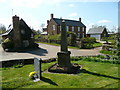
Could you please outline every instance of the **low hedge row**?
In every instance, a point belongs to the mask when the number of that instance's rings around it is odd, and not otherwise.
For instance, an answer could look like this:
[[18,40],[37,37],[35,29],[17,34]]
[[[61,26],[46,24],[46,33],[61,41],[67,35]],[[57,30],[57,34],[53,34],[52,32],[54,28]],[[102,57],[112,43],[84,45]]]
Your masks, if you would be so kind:
[[100,55],[96,56],[93,56],[95,57],[89,56],[83,56],[75,57],[71,57],[71,60],[74,61],[84,60],[87,61],[99,62],[108,63],[116,64],[120,64],[120,60],[113,60],[109,59],[109,61],[107,58],[106,60],[104,56],[98,56]]

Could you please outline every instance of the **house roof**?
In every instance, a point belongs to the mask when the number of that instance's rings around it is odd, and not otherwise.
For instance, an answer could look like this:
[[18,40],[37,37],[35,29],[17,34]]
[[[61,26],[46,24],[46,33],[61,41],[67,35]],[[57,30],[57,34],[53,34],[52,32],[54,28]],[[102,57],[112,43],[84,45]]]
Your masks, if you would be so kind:
[[102,33],[104,30],[106,28],[101,26],[99,27],[90,28],[88,32],[86,33],[89,34],[102,34]]
[[[11,25],[5,33],[1,35],[4,36],[9,35],[13,30],[13,25]],[[33,32],[23,19],[21,19],[20,22],[20,26],[25,26],[23,25],[27,26],[27,29],[28,27],[31,31],[33,34]],[[25,24],[22,24],[23,23]]]
[[82,22],[74,20],[63,19],[53,18],[54,21],[59,25],[61,25],[62,20],[65,20],[66,26],[77,26],[86,27]]
[[7,28],[9,29],[4,33],[3,32],[2,36],[5,36],[11,33],[13,29],[13,25],[11,25]]

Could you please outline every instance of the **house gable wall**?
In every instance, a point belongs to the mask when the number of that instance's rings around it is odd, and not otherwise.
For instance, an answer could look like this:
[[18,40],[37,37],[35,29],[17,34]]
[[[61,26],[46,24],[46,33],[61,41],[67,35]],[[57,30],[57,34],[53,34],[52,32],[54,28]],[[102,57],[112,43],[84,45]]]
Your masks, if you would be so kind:
[[[49,22],[49,24],[47,26],[48,34],[58,34],[58,26],[54,20],[52,18]],[[55,25],[55,30],[53,30],[53,25]]]

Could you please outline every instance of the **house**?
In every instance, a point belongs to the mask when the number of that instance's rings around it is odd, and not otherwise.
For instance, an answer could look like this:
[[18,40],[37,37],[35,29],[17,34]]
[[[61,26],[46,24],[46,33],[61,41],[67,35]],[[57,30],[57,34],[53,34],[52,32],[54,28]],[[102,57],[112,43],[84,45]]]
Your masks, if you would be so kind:
[[88,32],[87,31],[87,36],[90,37],[94,37],[99,40],[100,40],[104,37],[108,37],[108,33],[105,27],[101,26],[97,27],[90,28]]
[[59,18],[54,18],[54,16],[55,15],[51,14],[51,19],[49,20],[47,20],[47,30],[48,34],[60,34],[61,32],[61,24],[62,20],[65,20],[66,26],[66,30],[72,32],[74,32],[77,36],[81,38],[86,36],[86,26],[81,22],[81,18],[80,17],[78,21],[74,20],[71,20]]
[[23,48],[30,47],[34,46],[35,42],[34,44],[34,40],[33,36],[34,38],[34,33],[33,32],[23,19],[19,19],[19,17],[15,15],[15,16],[12,17],[12,20],[13,24],[9,26],[9,30],[7,30],[7,32],[3,34],[2,35],[3,40],[6,40],[4,39],[9,38],[9,41],[10,39],[13,43],[13,48]]
[[43,28],[43,32],[41,32],[41,35],[48,35],[47,30],[47,28]]

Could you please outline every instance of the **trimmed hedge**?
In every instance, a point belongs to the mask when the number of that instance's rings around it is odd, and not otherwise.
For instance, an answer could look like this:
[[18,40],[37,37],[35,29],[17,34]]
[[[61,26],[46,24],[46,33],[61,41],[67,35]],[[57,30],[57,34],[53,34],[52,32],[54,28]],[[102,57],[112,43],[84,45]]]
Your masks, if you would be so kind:
[[88,49],[93,48],[93,44],[96,43],[96,38],[92,37],[84,37],[86,38],[82,38],[81,41],[81,48]]
[[[109,63],[116,64],[120,64],[120,60],[109,60],[105,59],[105,57],[101,55],[97,55],[99,56],[91,57],[93,56],[88,56],[84,57],[84,56],[75,57],[71,57],[71,60],[74,61],[85,60],[85,61],[98,62]],[[114,57],[112,58],[116,58],[118,57]]]

